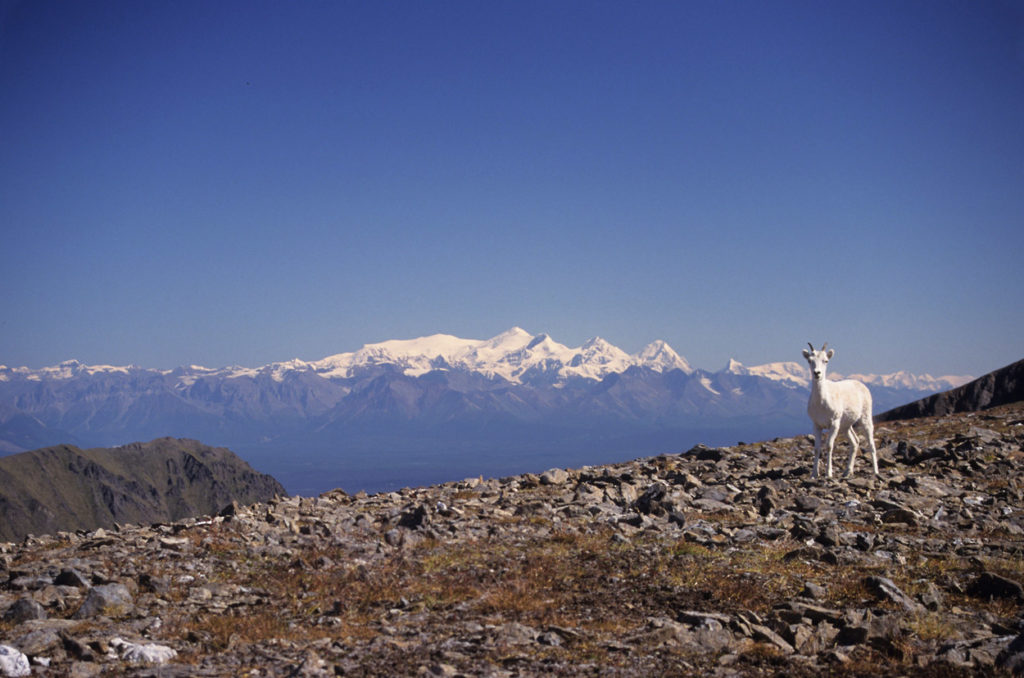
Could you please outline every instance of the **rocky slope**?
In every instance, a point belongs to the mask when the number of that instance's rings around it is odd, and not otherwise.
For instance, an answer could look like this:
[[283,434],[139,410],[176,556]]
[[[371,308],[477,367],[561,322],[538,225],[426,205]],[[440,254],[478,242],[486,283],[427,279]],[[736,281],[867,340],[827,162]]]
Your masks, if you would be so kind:
[[67,444],[0,458],[0,540],[18,540],[29,534],[53,533],[59,530],[92,529],[130,522],[137,523],[168,522],[216,512],[234,500],[248,504],[286,494],[284,488],[270,476],[257,472],[230,450],[210,447],[193,440],[164,438],[145,443],[136,443],[111,449],[99,448],[84,450]]
[[960,387],[932,395],[900,407],[894,408],[876,417],[877,421],[892,421],[924,416],[939,416],[950,413],[976,411],[1024,400],[1024,359],[985,375]]
[[807,436],[641,459],[627,463],[486,480],[476,479],[373,496],[334,493],[231,507],[216,517],[90,532],[65,532],[0,546],[0,662],[38,676],[120,674],[143,676],[414,676],[689,675],[732,676],[1003,675],[1024,670],[1024,491],[1018,472],[1024,456],[1024,403],[987,411],[878,426],[881,477],[871,477],[862,459],[852,479],[809,480],[812,445]]

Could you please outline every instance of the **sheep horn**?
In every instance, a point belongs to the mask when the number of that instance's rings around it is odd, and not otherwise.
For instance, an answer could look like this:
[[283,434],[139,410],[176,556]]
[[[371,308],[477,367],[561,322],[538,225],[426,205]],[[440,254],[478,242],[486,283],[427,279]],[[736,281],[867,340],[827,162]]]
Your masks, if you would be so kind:
[[808,344],[812,352],[813,352],[816,350],[811,342],[808,342]]
[[823,345],[822,349],[821,349],[823,352],[826,351],[827,347],[827,343],[826,341]]

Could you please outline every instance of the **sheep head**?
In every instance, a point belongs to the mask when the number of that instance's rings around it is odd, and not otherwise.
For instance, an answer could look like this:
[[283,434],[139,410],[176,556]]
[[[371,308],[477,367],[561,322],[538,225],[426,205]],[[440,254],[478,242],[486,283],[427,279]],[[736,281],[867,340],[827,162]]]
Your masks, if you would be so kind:
[[809,364],[814,380],[824,380],[828,361],[834,356],[834,350],[827,348],[827,341],[820,350],[815,350],[813,344],[809,343],[810,351],[803,349],[803,355]]

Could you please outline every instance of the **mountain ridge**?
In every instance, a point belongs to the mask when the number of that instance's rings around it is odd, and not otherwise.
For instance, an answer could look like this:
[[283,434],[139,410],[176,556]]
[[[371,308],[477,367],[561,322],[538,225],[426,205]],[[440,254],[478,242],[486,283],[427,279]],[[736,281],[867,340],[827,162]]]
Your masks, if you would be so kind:
[[[621,373],[632,366],[646,367],[659,372],[675,369],[691,374],[696,370],[664,340],[652,341],[635,354],[629,354],[600,337],[594,337],[575,349],[561,344],[544,333],[533,335],[519,327],[514,327],[487,340],[464,339],[448,334],[437,334],[405,340],[390,340],[366,344],[357,351],[341,353],[310,361],[295,359],[251,367],[235,365],[212,368],[194,364],[165,370],[135,366],[89,365],[74,359],[37,369],[0,365],[0,382],[19,378],[28,380],[65,379],[86,374],[128,374],[139,370],[181,377],[184,384],[201,376],[250,377],[265,374],[280,382],[288,372],[311,371],[324,378],[350,378],[356,370],[367,370],[382,365],[398,365],[408,376],[418,376],[437,369],[461,368],[493,378],[499,376],[514,383],[522,383],[522,375],[532,368],[538,371],[556,370],[560,381],[578,377],[598,380],[613,372]],[[846,376],[872,384],[940,390],[960,386],[975,378],[968,375],[919,375],[899,371],[891,374],[850,374]],[[794,360],[747,367],[732,358],[721,371],[737,371],[807,386],[806,367]]]
[[[484,341],[441,335],[368,344],[361,349],[310,362],[296,360],[256,367],[150,369],[138,367],[88,366],[73,360],[39,370],[0,367],[0,449],[6,453],[64,443],[101,447],[168,436],[193,438],[232,449],[295,492],[315,493],[331,483],[347,489],[382,489],[483,473],[503,475],[551,466],[609,462],[628,454],[654,453],[698,443],[727,444],[736,440],[794,435],[807,429],[806,406],[809,391],[806,366],[790,361],[747,367],[734,360],[717,372],[692,367],[664,341],[655,341],[632,356],[599,337],[572,349],[545,335],[514,328]],[[951,383],[931,378],[873,378],[865,377],[879,412],[929,395]]]
[[930,416],[940,416],[954,413],[976,411],[1024,400],[1024,359],[989,373],[957,388],[930,396],[884,412],[875,418],[879,421],[889,421]]

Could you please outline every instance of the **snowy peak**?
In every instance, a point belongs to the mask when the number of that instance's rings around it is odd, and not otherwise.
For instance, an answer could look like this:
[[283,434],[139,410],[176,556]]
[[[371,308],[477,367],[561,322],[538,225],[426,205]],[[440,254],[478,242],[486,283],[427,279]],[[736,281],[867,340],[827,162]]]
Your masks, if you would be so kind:
[[479,342],[465,353],[465,360],[467,365],[472,365],[474,370],[487,373],[489,369],[493,372],[493,366],[498,364],[502,359],[511,354],[516,354],[523,351],[534,340],[534,336],[519,327],[515,327],[490,339]]
[[754,376],[769,379],[793,387],[806,388],[810,385],[808,369],[802,364],[795,362],[777,362],[748,367],[731,358],[723,372],[733,374]]
[[419,376],[433,370],[436,364],[454,364],[459,360],[460,356],[479,342],[444,334],[434,335],[408,340],[393,340],[367,345],[353,354],[352,367],[367,367],[386,364],[401,367],[406,374],[412,376]]
[[598,336],[587,342],[575,352],[568,367],[574,370],[577,376],[593,378],[602,378],[598,376],[591,376],[601,372],[601,376],[610,372],[623,372],[634,363],[633,357]]
[[679,369],[690,375],[694,370],[685,359],[680,356],[663,340],[657,340],[644,347],[635,357],[635,363],[658,372],[667,372],[675,369]]
[[724,370],[727,373],[744,375],[749,374],[749,370],[741,363],[734,359],[730,358]]
[[502,351],[500,352],[518,350],[529,344],[535,337],[520,327],[514,327],[490,339],[480,342],[477,350]]

